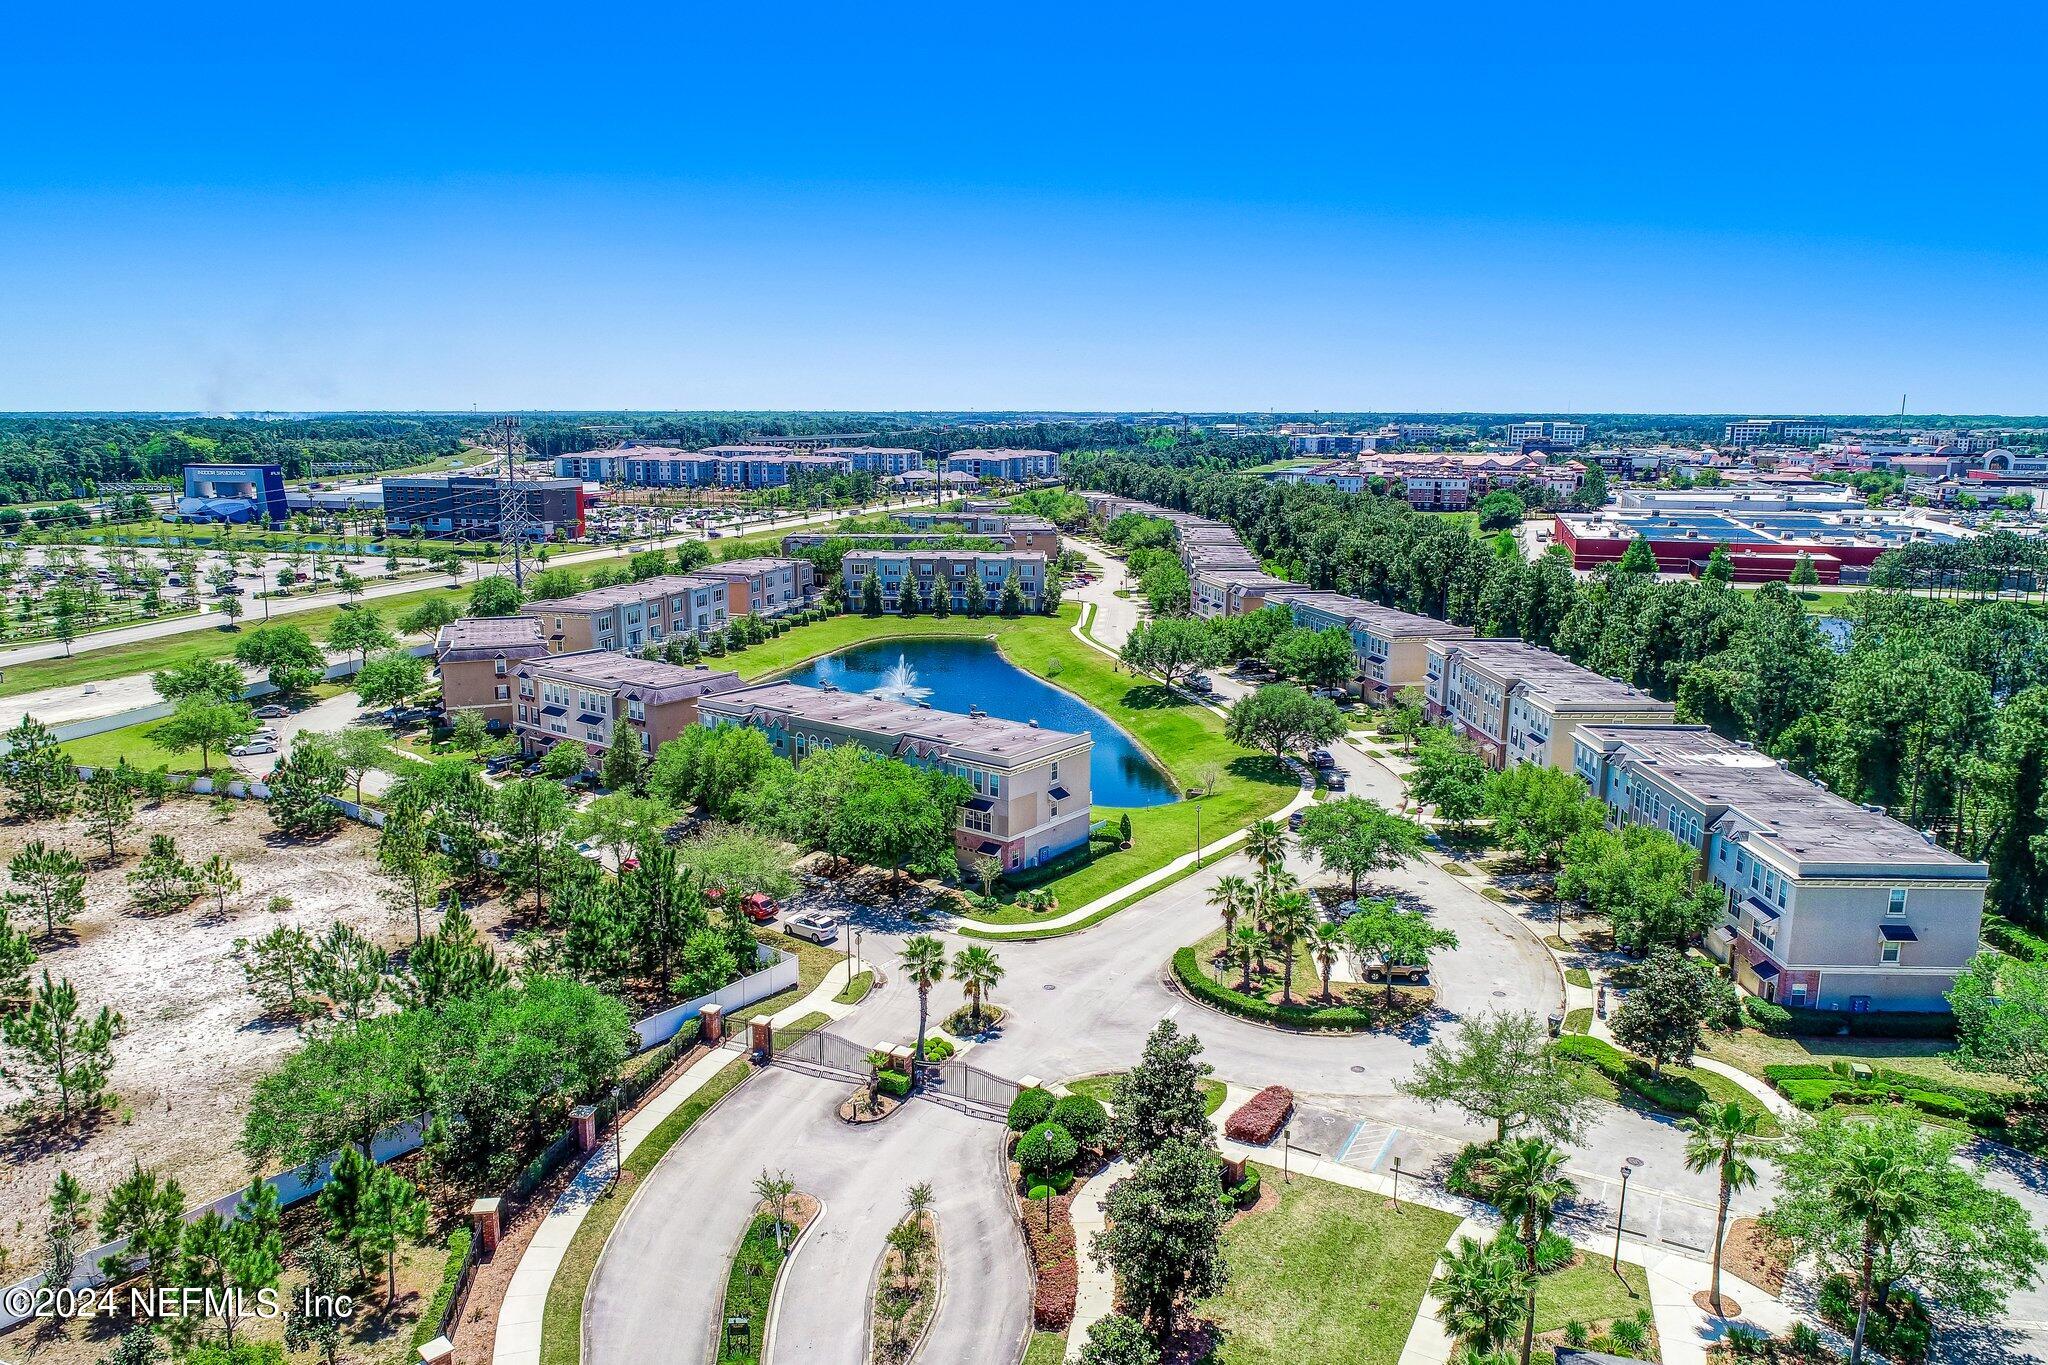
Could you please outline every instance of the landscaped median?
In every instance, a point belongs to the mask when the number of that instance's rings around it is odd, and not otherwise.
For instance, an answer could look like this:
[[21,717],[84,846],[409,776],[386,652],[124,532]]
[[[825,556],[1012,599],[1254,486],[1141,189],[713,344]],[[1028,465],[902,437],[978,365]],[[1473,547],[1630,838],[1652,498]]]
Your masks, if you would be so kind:
[[1632,1101],[1677,1117],[1691,1117],[1705,1105],[1734,1102],[1757,1116],[1760,1136],[1777,1136],[1783,1131],[1775,1116],[1741,1085],[1713,1072],[1670,1064],[1660,1072],[1601,1039],[1568,1033],[1554,1044],[1560,1056],[1580,1065],[1581,1088],[1600,1098],[1625,1103]]
[[1281,974],[1273,960],[1253,967],[1251,992],[1244,991],[1241,965],[1221,959],[1222,935],[1220,929],[1197,944],[1179,949],[1172,959],[1173,980],[1183,994],[1199,1004],[1263,1024],[1298,1031],[1359,1032],[1399,1025],[1425,1012],[1434,996],[1430,987],[1395,986],[1389,1003],[1385,988],[1354,983],[1334,983],[1328,1000],[1321,995],[1321,980],[1304,947],[1297,945],[1292,992],[1295,1003],[1282,1003],[1274,997],[1281,985]]

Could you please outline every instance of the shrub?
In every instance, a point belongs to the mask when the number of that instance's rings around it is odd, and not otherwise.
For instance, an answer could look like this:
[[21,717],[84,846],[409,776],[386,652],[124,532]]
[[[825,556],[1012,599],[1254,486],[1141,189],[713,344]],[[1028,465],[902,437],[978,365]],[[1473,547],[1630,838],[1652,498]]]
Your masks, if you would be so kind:
[[[1910,1290],[1895,1290],[1884,1305],[1871,1304],[1866,1323],[1865,1342],[1869,1349],[1901,1365],[1915,1365],[1926,1358],[1931,1344],[1932,1328],[1927,1310]],[[1856,1315],[1855,1283],[1845,1274],[1830,1275],[1821,1287],[1818,1303],[1823,1321],[1846,1333],[1853,1332]]]
[[1742,1011],[1749,1025],[1767,1033],[1782,1033],[1791,1022],[1790,1010],[1776,1004],[1753,997],[1747,997],[1742,1004]]
[[1049,1121],[1039,1123],[1025,1133],[1016,1144],[1015,1158],[1028,1179],[1043,1180],[1070,1170],[1078,1154],[1078,1145],[1070,1132],[1059,1124]]
[[1546,1229],[1538,1238],[1536,1250],[1536,1265],[1539,1273],[1547,1274],[1567,1266],[1576,1254],[1576,1250],[1569,1238],[1553,1229]]
[[1985,915],[1980,933],[1986,942],[2016,958],[2032,962],[2048,961],[2048,940],[2041,937],[2009,921],[1993,915]]
[[899,1099],[907,1098],[910,1092],[911,1083],[910,1077],[898,1072],[887,1070],[882,1070],[877,1073],[878,1086],[881,1092]]
[[1240,1208],[1249,1208],[1257,1202],[1261,1191],[1261,1178],[1256,1168],[1247,1164],[1245,1177],[1243,1181],[1227,1189],[1225,1193],[1226,1201]]
[[956,1049],[950,1041],[941,1036],[934,1035],[927,1038],[924,1045],[924,1061],[933,1064],[944,1062],[953,1056]]
[[1051,1111],[1051,1121],[1067,1130],[1082,1147],[1095,1147],[1101,1140],[1107,1128],[1107,1115],[1102,1105],[1091,1097],[1083,1095],[1068,1095],[1058,1099]]
[[1073,1320],[1078,1292],[1078,1270],[1075,1237],[1070,1214],[1071,1198],[1063,1195],[1055,1197],[1045,1206],[1034,1200],[1020,1208],[1020,1217],[1037,1272],[1037,1287],[1033,1313],[1035,1328],[1046,1331],[1064,1331]]
[[2001,1128],[2007,1123],[2007,1105],[2003,1097],[1975,1087],[1942,1082],[1888,1069],[1874,1070],[1868,1078],[1854,1077],[1845,1061],[1828,1068],[1815,1064],[1776,1065],[1764,1067],[1765,1078],[1799,1109],[1815,1113],[1833,1104],[1871,1104],[1892,1101],[1910,1104],[1931,1115],[1963,1122],[1979,1128]]
[[1492,1203],[1495,1192],[1488,1169],[1495,1152],[1495,1143],[1468,1143],[1454,1158],[1445,1178],[1446,1188],[1452,1193],[1461,1197]]
[[1360,1032],[1375,1028],[1381,1020],[1377,1010],[1349,1005],[1322,1007],[1299,1004],[1284,1006],[1243,994],[1211,980],[1204,971],[1195,947],[1183,947],[1173,956],[1173,970],[1182,991],[1199,1002],[1230,1014],[1281,1027],[1304,1031]]
[[442,1280],[428,1306],[421,1314],[413,1336],[414,1348],[423,1345],[441,1332],[441,1319],[448,1309],[467,1261],[473,1234],[468,1225],[458,1225],[450,1235],[447,1246],[447,1256]]
[[1696,1081],[1668,1072],[1660,1076],[1653,1073],[1649,1067],[1602,1040],[1580,1035],[1564,1035],[1553,1046],[1560,1055],[1594,1067],[1619,1088],[1633,1093],[1658,1108],[1686,1115],[1695,1114],[1708,1099],[1707,1091]]
[[1951,1039],[1954,1035],[1954,1017],[1950,1012],[1878,1011],[1857,1012],[1786,1007],[1751,998],[1744,1000],[1744,1014],[1754,1028],[1780,1036],[1833,1036],[1845,1033],[1855,1037]]
[[1012,1103],[1008,1112],[1007,1124],[1012,1131],[1022,1133],[1050,1118],[1055,1107],[1055,1100],[1049,1091],[1036,1087],[1021,1090]]
[[1232,1140],[1250,1145],[1264,1145],[1271,1142],[1286,1122],[1293,1108],[1292,1092],[1283,1086],[1273,1085],[1264,1088],[1231,1115],[1225,1125],[1225,1136]]

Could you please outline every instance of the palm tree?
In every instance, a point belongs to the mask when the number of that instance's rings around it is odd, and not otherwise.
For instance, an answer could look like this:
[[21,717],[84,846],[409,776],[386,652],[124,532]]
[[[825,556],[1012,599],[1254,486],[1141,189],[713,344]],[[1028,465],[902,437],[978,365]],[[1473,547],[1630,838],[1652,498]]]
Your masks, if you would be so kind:
[[1233,935],[1231,941],[1242,967],[1242,982],[1240,990],[1248,994],[1252,991],[1253,964],[1266,942],[1266,936],[1252,925],[1241,925]]
[[1505,1219],[1519,1227],[1526,1275],[1526,1313],[1520,1357],[1521,1365],[1529,1365],[1533,1347],[1538,1244],[1542,1234],[1550,1228],[1558,1203],[1577,1189],[1573,1182],[1560,1172],[1566,1155],[1555,1145],[1540,1137],[1524,1137],[1502,1143],[1494,1162],[1497,1204]]
[[1326,1003],[1332,999],[1330,980],[1334,966],[1345,949],[1345,941],[1340,924],[1320,920],[1314,927],[1311,936],[1311,953],[1319,971],[1321,982],[1321,997]]
[[918,991],[918,1025],[916,1047],[912,1063],[913,1077],[923,1063],[929,990],[945,978],[946,962],[944,947],[940,940],[930,935],[916,935],[905,941],[900,954],[900,965],[905,975]]
[[1504,1350],[1523,1310],[1528,1289],[1525,1272],[1511,1244],[1500,1240],[1481,1240],[1465,1237],[1443,1256],[1443,1274],[1432,1289],[1439,1302],[1437,1317],[1466,1357],[1491,1357]]
[[1269,931],[1282,965],[1283,986],[1282,1004],[1292,1004],[1291,981],[1294,964],[1294,947],[1301,939],[1313,932],[1318,921],[1317,909],[1307,894],[1297,890],[1284,892],[1275,899],[1269,912]]
[[1209,905],[1218,910],[1223,922],[1224,938],[1227,944],[1235,932],[1237,918],[1249,905],[1253,897],[1253,887],[1243,876],[1228,874],[1219,878],[1209,897]]
[[996,956],[986,947],[976,945],[960,949],[952,961],[952,976],[961,983],[970,1005],[972,1026],[978,1033],[981,1022],[981,1010],[984,999],[1005,973]]
[[1910,1201],[1905,1169],[1897,1153],[1860,1142],[1851,1149],[1829,1193],[1841,1212],[1862,1224],[1856,1322],[1849,1365],[1861,1365],[1878,1246],[1893,1243],[1902,1234],[1906,1220],[1902,1207]]
[[1246,852],[1259,866],[1262,873],[1269,873],[1283,863],[1287,848],[1287,832],[1280,823],[1269,819],[1257,822],[1249,830],[1246,841]]
[[1759,1173],[1746,1155],[1755,1150],[1761,1116],[1732,1100],[1721,1105],[1708,1105],[1683,1125],[1687,1135],[1686,1166],[1695,1173],[1718,1169],[1718,1200],[1709,1297],[1716,1316],[1726,1316],[1721,1299],[1721,1272],[1726,1221],[1733,1192],[1755,1186]]

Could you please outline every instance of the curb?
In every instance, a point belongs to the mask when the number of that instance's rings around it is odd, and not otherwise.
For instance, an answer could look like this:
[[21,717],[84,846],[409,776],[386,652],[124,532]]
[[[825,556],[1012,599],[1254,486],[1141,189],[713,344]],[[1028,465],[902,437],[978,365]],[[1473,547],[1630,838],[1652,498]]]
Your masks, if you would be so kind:
[[[827,1211],[827,1205],[820,1198],[813,1216],[798,1233],[786,1252],[782,1266],[777,1276],[765,1317],[761,1339],[756,1355],[758,1359],[765,1362],[770,1358],[773,1336],[785,1289],[793,1273],[793,1265],[810,1232],[821,1222]],[[721,1322],[713,1323],[713,1340],[715,1345],[724,1314],[721,1300]],[[717,1354],[714,1348],[712,1359]],[[742,1242],[746,1234],[742,1231]]]
[[[934,1258],[934,1271],[931,1312],[903,1358],[903,1365],[908,1365],[917,1359],[944,1305],[945,1278],[938,1219],[934,1213],[929,1215],[932,1227],[932,1247]],[[874,1321],[874,1304],[889,1250],[886,1245],[871,1274],[865,1308],[865,1362],[873,1363],[875,1350]]]

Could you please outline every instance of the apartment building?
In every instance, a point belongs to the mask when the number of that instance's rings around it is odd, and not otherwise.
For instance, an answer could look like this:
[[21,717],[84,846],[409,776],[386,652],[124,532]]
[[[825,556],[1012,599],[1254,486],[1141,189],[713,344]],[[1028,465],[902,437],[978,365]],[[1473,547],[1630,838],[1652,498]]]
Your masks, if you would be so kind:
[[900,512],[891,515],[910,529],[903,532],[876,532],[848,535],[827,530],[794,532],[783,537],[782,546],[787,555],[835,540],[850,540],[859,548],[908,548],[934,539],[952,537],[986,539],[999,542],[1013,551],[1039,551],[1051,558],[1060,554],[1061,540],[1057,526],[1040,517],[967,511],[938,513]]
[[1336,592],[1295,590],[1283,596],[1297,626],[1318,631],[1334,627],[1342,629],[1350,636],[1362,695],[1367,701],[1388,702],[1403,688],[1423,686],[1427,678],[1429,641],[1469,640],[1476,634],[1472,628],[1401,611]]
[[556,457],[555,467],[558,477],[616,483],[639,487],[694,487],[717,486],[743,488],[784,487],[807,476],[826,476],[850,471],[854,466],[847,456],[823,452],[804,452],[777,445],[727,445],[689,451],[674,447],[625,445],[607,450]]
[[1287,436],[1290,450],[1295,455],[1353,455],[1375,451],[1378,439],[1377,435],[1350,433],[1298,433]]
[[537,600],[524,605],[520,614],[540,622],[547,649],[557,654],[580,653],[596,650],[634,650],[686,635],[700,636],[725,627],[732,616],[728,583],[722,579],[694,573],[658,576],[637,582],[593,589],[564,598]]
[[1425,642],[1424,687],[1429,718],[1454,724],[1473,741],[1492,766],[1501,767],[1520,762],[1538,762],[1567,771],[1573,763],[1572,733],[1585,724],[1662,724],[1673,720],[1674,708],[1628,685],[1579,666],[1550,651],[1513,639],[1430,639]]
[[771,683],[708,696],[699,703],[699,717],[705,725],[748,724],[764,732],[780,755],[799,763],[817,748],[850,743],[921,766],[952,773],[967,781],[975,793],[962,810],[954,841],[963,867],[981,855],[996,856],[1008,871],[1037,866],[1087,843],[1090,823],[1092,737],[988,717],[961,715],[834,689]]
[[503,538],[511,511],[519,510],[529,539],[579,538],[584,534],[586,506],[583,483],[577,478],[539,478],[508,481],[489,474],[387,477],[381,480],[384,522],[391,533],[454,539],[494,540]]
[[1017,449],[977,449],[952,452],[946,456],[945,467],[947,471],[967,474],[977,479],[985,478],[1016,483],[1059,477],[1061,457],[1053,451]]
[[728,591],[727,611],[732,618],[752,614],[770,618],[800,609],[809,602],[815,591],[815,568],[808,560],[776,557],[755,557],[706,564],[692,571],[690,576],[713,579],[725,583]]
[[457,711],[480,711],[490,729],[510,729],[515,721],[514,670],[519,662],[544,655],[549,651],[540,620],[523,616],[485,618],[467,616],[440,628],[435,640],[434,657],[441,682],[443,710],[452,718]]
[[884,476],[896,476],[925,469],[924,453],[918,449],[857,446],[827,446],[816,449],[813,453],[825,457],[846,459],[852,470]]
[[532,657],[513,666],[515,693],[514,729],[526,754],[538,757],[563,741],[581,742],[590,749],[590,768],[595,771],[604,752],[616,742],[630,743],[650,758],[663,744],[696,723],[702,699],[741,687],[737,673],[704,667],[672,665],[601,649]]
[[906,583],[916,582],[921,603],[927,610],[941,586],[948,592],[951,611],[965,611],[969,581],[980,579],[988,611],[997,611],[1006,582],[1014,576],[1024,597],[1027,611],[1042,609],[1048,559],[1042,552],[904,549],[862,549],[848,552],[842,559],[843,591],[850,611],[860,609],[870,575],[879,580],[884,611],[900,611]]
[[1219,567],[1204,563],[1190,572],[1191,611],[1197,618],[1210,619],[1248,614],[1302,591],[1301,585],[1265,572],[1255,566]]
[[1725,424],[1723,444],[1740,448],[1770,445],[1811,445],[1830,439],[1830,430],[1825,424],[1804,420],[1772,419],[1759,418],[1739,420]]
[[1787,770],[1777,761],[1699,726],[1582,726],[1573,739],[1573,768],[1608,807],[1614,823],[1654,825],[1700,851],[1702,873],[1726,894],[1725,919],[1707,938],[1707,947],[1732,966],[1738,983],[1756,995],[1790,1006],[1852,1012],[1889,1009],[1941,1010],[1954,979],[1976,951],[1989,869],[1958,857],[1874,807],[1859,806]]
[[1506,424],[1504,435],[1506,443],[1513,445],[1531,442],[1543,442],[1554,448],[1574,449],[1585,442],[1588,432],[1586,424],[1575,422],[1542,420]]

